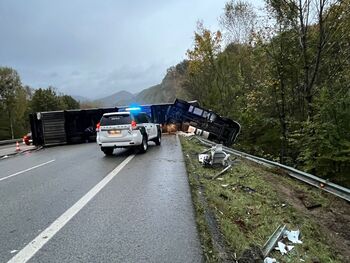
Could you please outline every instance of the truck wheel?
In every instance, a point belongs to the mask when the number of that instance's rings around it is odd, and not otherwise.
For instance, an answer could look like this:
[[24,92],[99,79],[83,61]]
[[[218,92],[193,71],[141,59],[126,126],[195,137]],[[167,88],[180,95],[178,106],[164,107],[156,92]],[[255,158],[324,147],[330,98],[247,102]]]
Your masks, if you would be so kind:
[[148,144],[147,137],[145,136],[143,136],[142,142],[140,146],[140,148],[139,148],[141,153],[145,153],[146,152],[148,148]]
[[156,138],[153,140],[157,146],[161,145],[161,133],[158,129],[158,134]]
[[113,147],[101,147],[101,149],[104,153],[106,156],[110,156],[113,155],[114,149]]

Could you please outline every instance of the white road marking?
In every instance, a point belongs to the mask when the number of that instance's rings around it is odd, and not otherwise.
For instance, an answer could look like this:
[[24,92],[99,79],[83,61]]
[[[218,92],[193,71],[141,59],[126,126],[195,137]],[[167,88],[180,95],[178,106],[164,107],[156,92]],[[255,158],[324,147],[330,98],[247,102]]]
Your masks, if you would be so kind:
[[52,160],[51,160],[47,162],[40,164],[24,170],[18,172],[2,178],[0,178],[0,181],[2,181],[18,175],[29,171],[40,167],[55,161],[54,159]]
[[13,258],[8,261],[8,263],[24,263],[31,259],[50,239],[72,219],[84,206],[106,186],[126,165],[132,160],[135,155],[130,155],[120,164],[111,172],[79,200],[71,207],[67,210],[58,218],[47,228],[43,231],[32,241],[16,254]]

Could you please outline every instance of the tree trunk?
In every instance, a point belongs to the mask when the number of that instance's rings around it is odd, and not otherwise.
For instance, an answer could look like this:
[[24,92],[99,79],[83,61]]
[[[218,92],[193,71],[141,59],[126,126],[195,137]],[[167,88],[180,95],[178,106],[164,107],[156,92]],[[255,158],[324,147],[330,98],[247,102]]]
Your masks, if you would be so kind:
[[11,139],[14,139],[14,133],[13,128],[12,115],[10,110],[9,109],[8,113],[10,125],[11,137]]

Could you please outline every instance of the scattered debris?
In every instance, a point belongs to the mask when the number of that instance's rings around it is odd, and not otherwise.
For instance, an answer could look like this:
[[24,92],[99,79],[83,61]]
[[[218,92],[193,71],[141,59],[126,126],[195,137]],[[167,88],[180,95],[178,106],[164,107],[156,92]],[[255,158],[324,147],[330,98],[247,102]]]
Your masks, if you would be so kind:
[[199,162],[203,164],[206,163],[210,162],[208,160],[210,159],[210,155],[208,154],[199,154],[198,157]]
[[[263,254],[265,258],[264,263],[268,263],[277,262],[274,258],[269,258],[267,257],[274,247],[276,251],[277,249],[283,255],[287,254],[290,251],[294,248],[294,246],[287,244],[284,243],[287,241],[282,241],[283,238],[287,238],[289,242],[291,242],[294,244],[301,244],[302,242],[303,241],[299,240],[300,231],[298,230],[294,231],[290,231],[286,229],[286,225],[283,225],[278,227],[265,244],[262,250],[263,250]],[[277,248],[276,246],[275,248],[276,242],[277,244]]]
[[217,174],[212,177],[212,179],[216,179],[217,178],[228,170],[233,166],[230,164]]
[[[227,171],[231,168],[233,163],[229,160],[230,156],[230,154],[226,154],[223,150],[221,144],[217,144],[217,145],[198,154],[198,161],[204,165],[206,167],[211,166],[215,166],[220,165],[225,167],[225,168],[215,175],[210,178],[211,179],[216,179],[220,180],[218,177],[225,173]],[[208,155],[207,152],[211,152]],[[223,186],[223,187],[227,187],[228,185],[227,186]]]
[[[206,166],[213,166],[218,165],[227,166],[231,163],[229,160],[230,154],[225,153],[222,149],[222,145],[221,144],[217,144],[211,148],[204,151],[198,155],[199,162]],[[205,153],[210,152],[210,155]]]
[[264,259],[264,263],[278,263],[276,259],[274,258],[267,257]]
[[275,245],[278,241],[279,240],[283,237],[284,232],[286,229],[286,225],[280,225],[274,232],[267,241],[264,245],[262,251],[263,249],[263,253],[264,257],[268,257],[266,256],[271,252]]
[[285,245],[284,243],[279,241],[277,244],[278,246],[274,249],[280,251],[282,255],[286,254],[294,248],[294,246]]
[[19,251],[17,250],[13,250],[9,252],[12,254],[13,254]]
[[288,239],[291,242],[295,244],[301,244],[302,242],[299,238],[300,230],[292,231],[285,230],[284,233],[284,234]]
[[229,186],[229,184],[222,184],[221,186],[225,188]]
[[248,193],[255,193],[256,191],[256,190],[252,188],[247,186],[239,185],[240,189]]

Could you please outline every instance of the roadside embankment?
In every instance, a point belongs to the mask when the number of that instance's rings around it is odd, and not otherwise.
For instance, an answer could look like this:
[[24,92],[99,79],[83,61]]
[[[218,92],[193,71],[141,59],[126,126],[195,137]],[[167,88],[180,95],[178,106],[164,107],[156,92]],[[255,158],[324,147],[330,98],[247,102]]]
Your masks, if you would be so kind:
[[[242,159],[237,159],[230,170],[214,180],[210,178],[223,168],[205,168],[198,161],[198,154],[206,149],[195,140],[182,137],[181,141],[192,192],[192,196],[196,212],[196,218],[200,235],[205,258],[207,262],[254,262],[261,262],[259,251],[279,225],[286,225],[289,230],[300,230],[300,238],[303,243],[294,245],[293,249],[284,255],[274,249],[268,256],[274,258],[279,262],[350,262],[350,206],[347,202],[320,190],[300,182],[289,177],[282,171],[267,168]],[[256,261],[244,261],[248,258],[255,258]]]

